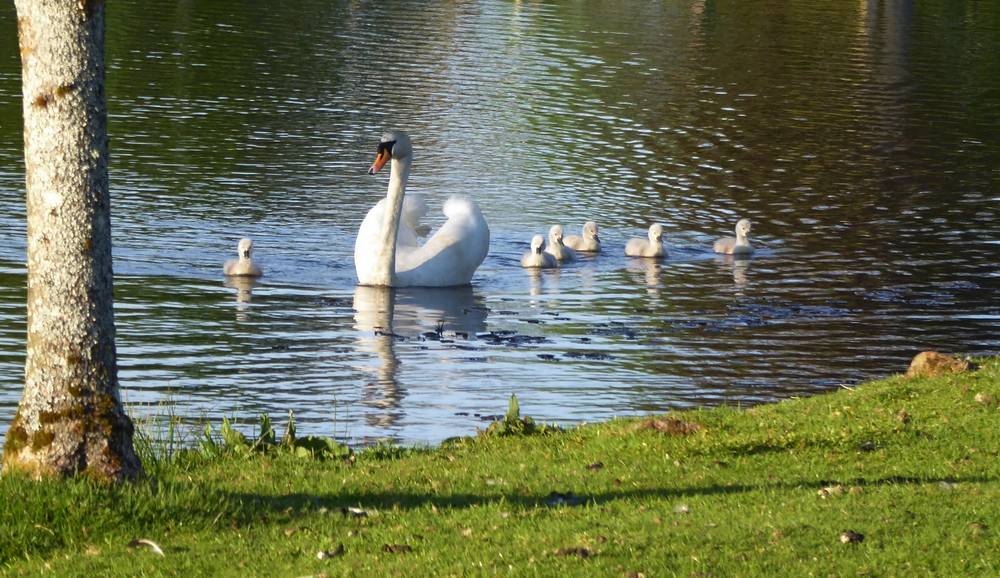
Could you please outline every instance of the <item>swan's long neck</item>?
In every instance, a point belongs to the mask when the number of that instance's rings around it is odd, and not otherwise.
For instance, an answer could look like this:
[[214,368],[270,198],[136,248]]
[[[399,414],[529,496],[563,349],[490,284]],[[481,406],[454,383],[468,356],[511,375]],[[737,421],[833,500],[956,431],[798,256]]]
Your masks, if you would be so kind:
[[411,159],[407,157],[401,160],[392,158],[390,168],[390,177],[387,194],[387,205],[383,214],[382,232],[380,236],[383,241],[379,247],[377,253],[375,274],[372,281],[374,285],[385,286],[395,286],[395,263],[396,245],[406,183],[410,169]]

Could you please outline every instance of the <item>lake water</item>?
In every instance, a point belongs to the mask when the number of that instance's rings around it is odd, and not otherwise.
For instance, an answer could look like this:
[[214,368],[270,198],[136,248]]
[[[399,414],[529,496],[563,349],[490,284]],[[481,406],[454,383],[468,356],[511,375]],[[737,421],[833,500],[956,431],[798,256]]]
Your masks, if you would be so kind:
[[[475,431],[516,392],[525,414],[561,425],[690,406],[756,403],[815,393],[904,370],[910,356],[926,348],[973,354],[1000,352],[1000,4],[991,2],[769,1],[351,3],[308,0],[292,4],[269,2],[122,1],[109,4],[107,42],[117,326],[121,385],[134,415],[172,414],[187,422],[270,413],[280,424],[292,409],[301,430],[361,444],[384,438],[405,443],[429,443]],[[388,291],[355,287],[352,242],[361,218],[385,192],[387,177],[365,174],[384,128],[403,127],[413,136],[415,158],[409,191],[426,193],[440,225],[439,205],[454,192],[474,196],[491,225],[492,249],[469,289]],[[24,350],[24,207],[19,56],[13,6],[0,3],[0,434],[6,429],[21,395]],[[517,265],[531,237],[557,222],[573,233],[589,218],[600,223],[606,252],[555,271],[528,273]],[[241,236],[250,236],[267,275],[257,284],[238,286],[224,280],[220,269]],[[742,217],[752,218],[758,251],[748,262],[715,256],[710,246]],[[664,262],[627,259],[621,247],[655,221],[665,225],[669,256]]]

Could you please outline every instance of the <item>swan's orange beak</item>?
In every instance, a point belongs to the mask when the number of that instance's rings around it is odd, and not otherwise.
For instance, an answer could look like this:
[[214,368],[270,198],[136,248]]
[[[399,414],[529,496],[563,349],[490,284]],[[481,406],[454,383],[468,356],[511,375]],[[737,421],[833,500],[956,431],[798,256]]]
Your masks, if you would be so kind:
[[368,172],[371,175],[375,175],[385,164],[390,159],[391,155],[388,149],[379,150],[375,159]]

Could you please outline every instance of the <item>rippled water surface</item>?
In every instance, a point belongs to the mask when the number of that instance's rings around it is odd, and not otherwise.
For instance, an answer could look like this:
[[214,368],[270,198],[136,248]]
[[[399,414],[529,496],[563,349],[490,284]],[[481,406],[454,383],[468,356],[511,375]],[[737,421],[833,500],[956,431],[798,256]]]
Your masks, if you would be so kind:
[[[474,431],[516,391],[524,411],[541,420],[569,423],[687,406],[752,403],[817,392],[902,370],[911,354],[929,348],[975,354],[1000,352],[1000,6],[992,2],[778,1],[335,3],[314,0],[297,3],[122,1],[109,6],[107,42],[118,342],[121,384],[133,414],[170,413],[187,420],[295,411],[300,430],[363,443],[380,438],[420,444]],[[362,217],[385,192],[386,178],[366,176],[379,135],[389,126],[405,128],[414,139],[415,159],[409,190],[426,193],[435,209],[452,193],[472,195],[492,227],[491,252],[468,289],[387,291],[354,286],[353,241]],[[24,349],[24,207],[19,60],[13,6],[0,3],[0,432],[5,431],[20,395]],[[600,223],[606,252],[556,271],[529,274],[517,264],[531,237],[559,221],[573,233],[589,218]],[[252,237],[266,276],[256,284],[226,282],[220,267],[243,235]],[[752,218],[758,251],[750,261],[714,256],[710,245],[741,217]],[[661,263],[624,258],[621,247],[653,222],[664,223],[670,256]]]

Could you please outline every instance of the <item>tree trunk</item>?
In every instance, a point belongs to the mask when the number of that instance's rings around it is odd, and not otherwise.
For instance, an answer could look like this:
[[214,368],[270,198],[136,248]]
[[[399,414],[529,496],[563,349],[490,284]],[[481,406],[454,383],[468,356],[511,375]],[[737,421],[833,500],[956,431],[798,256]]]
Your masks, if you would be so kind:
[[35,477],[84,474],[103,480],[135,479],[143,472],[132,443],[133,424],[123,410],[118,390],[113,311],[113,291],[108,174],[107,114],[104,90],[104,3],[100,0],[15,0],[22,66],[25,159],[26,163],[28,236],[27,351],[24,392],[5,444],[3,458],[4,471],[21,470]]

